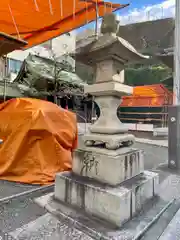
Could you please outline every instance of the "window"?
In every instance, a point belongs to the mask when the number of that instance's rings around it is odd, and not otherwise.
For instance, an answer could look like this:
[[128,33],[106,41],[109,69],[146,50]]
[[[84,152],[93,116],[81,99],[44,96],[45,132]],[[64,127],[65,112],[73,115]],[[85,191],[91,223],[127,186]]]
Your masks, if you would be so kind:
[[21,67],[22,63],[21,61],[13,59],[8,59],[8,69],[10,74],[10,72],[14,73],[18,73]]

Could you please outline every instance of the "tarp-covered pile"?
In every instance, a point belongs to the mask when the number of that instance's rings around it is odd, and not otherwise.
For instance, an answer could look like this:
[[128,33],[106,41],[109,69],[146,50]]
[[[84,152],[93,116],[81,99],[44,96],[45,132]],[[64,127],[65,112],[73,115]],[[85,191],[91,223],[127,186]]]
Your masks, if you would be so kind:
[[53,181],[56,173],[62,171],[71,170],[72,151],[77,145],[77,129],[76,116],[72,113],[52,103],[36,99],[24,98],[19,99],[12,99],[0,105],[0,137],[3,141],[3,143],[0,147],[0,179],[35,184],[47,184]]

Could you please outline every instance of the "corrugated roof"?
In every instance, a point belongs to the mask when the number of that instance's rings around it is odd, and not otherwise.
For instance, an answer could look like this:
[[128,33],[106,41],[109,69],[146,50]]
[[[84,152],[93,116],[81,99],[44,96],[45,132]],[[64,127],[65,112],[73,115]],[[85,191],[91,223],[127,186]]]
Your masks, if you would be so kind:
[[[55,81],[55,71],[56,73],[56,80],[62,87],[64,92],[67,92],[68,95],[71,92],[75,93],[76,92],[82,93],[83,91],[83,87],[85,84],[81,78],[74,72],[71,72],[72,68],[69,64],[68,62],[56,62],[56,63],[52,60],[33,55],[29,55],[24,61],[18,75],[14,81],[16,83],[23,84],[33,91],[37,90],[38,91],[46,91],[47,86],[47,82],[51,82],[54,83]],[[56,65],[56,71],[55,68],[55,63]]]
[[166,94],[171,94],[167,88],[162,84],[153,84],[153,85],[137,86],[133,88],[133,96],[156,96]]

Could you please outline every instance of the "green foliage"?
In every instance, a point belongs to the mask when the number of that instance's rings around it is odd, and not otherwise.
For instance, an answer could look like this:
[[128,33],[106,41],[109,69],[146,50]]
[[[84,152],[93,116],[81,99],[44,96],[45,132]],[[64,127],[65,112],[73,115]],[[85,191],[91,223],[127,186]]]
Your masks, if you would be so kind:
[[[162,64],[150,65],[146,66],[148,65],[138,64],[140,65],[132,65],[125,69],[125,84],[132,86],[136,86],[147,85],[163,83],[161,81],[171,75],[171,70],[166,66]],[[80,63],[76,63],[76,73],[80,78],[86,82],[86,83],[91,84],[93,83],[94,75],[95,74],[92,68]]]
[[173,74],[169,74],[171,75],[169,76],[165,79],[162,80],[162,84],[167,88],[169,89],[167,90],[173,91]]
[[155,65],[153,66],[148,66],[137,68],[138,69],[132,68],[127,68],[125,71],[125,84],[133,86],[137,86],[154,84],[158,84],[160,83],[162,79],[166,78],[170,73],[171,72],[169,68],[162,65]]

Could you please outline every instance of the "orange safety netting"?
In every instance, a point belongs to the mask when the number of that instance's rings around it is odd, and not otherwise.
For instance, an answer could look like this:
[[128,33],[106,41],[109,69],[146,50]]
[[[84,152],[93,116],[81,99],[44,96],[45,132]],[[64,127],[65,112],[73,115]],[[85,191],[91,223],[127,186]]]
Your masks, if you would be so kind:
[[75,114],[63,109],[52,103],[36,99],[24,98],[19,99],[13,99],[1,104],[0,107],[0,139],[4,140],[0,147],[0,179],[19,182],[35,184],[47,184],[53,181],[56,173],[62,171],[70,170],[72,165],[71,163],[72,159],[72,150],[77,147],[77,123]]
[[127,4],[118,4],[106,3],[102,1],[98,0],[87,1],[77,0],[28,0],[24,1],[20,0],[1,0],[0,9],[0,29],[7,34],[23,39],[29,43],[26,47],[31,47],[39,44],[67,32],[84,25],[96,19],[96,8],[98,5],[98,15],[101,17],[105,15],[105,13],[111,12],[117,9],[127,6]]
[[142,107],[153,106],[151,107],[166,105],[172,104],[173,94],[165,87],[161,84],[153,84],[155,85],[138,86],[134,87],[133,90],[133,95],[131,96],[125,96],[121,99],[123,100],[120,106],[123,107]]

